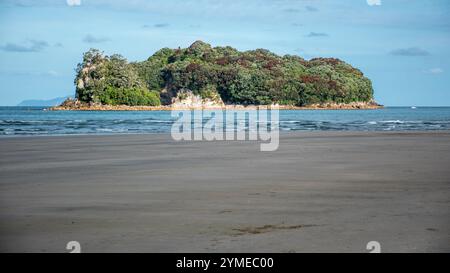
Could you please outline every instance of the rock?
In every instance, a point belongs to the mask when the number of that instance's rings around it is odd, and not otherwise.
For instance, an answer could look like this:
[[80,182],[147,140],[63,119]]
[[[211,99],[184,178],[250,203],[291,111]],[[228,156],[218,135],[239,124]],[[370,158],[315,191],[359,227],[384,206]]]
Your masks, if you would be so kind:
[[225,105],[221,98],[217,93],[211,98],[203,98],[199,95],[196,95],[191,91],[187,89],[183,89],[178,92],[177,96],[172,99],[171,108],[190,109],[202,109],[221,108],[225,106]]
[[[63,102],[60,106],[48,108],[51,110],[68,110],[91,111],[139,111],[182,110],[201,110],[205,109],[214,110],[219,110],[223,109],[228,110],[256,110],[262,107],[268,107],[266,106],[262,106],[250,105],[246,106],[242,105],[225,105],[218,94],[216,98],[202,98],[198,95],[194,95],[192,91],[185,89],[179,91],[176,97],[172,98],[172,104],[163,106],[139,106],[117,105],[103,105],[99,103],[87,103],[74,99],[69,98]],[[317,109],[326,110],[337,110],[344,109],[348,110],[367,109],[379,109],[384,107],[372,101],[370,102],[354,102],[346,104],[342,103],[334,103],[314,104],[302,107],[275,104],[271,105],[272,109],[289,110],[313,110]]]

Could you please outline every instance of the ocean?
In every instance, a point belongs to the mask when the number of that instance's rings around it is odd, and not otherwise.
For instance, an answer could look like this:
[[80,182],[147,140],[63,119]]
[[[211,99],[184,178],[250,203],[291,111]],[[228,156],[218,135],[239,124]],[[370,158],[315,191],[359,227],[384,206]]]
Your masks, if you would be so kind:
[[[73,135],[96,134],[125,134],[148,133],[166,133],[170,132],[174,119],[169,111],[46,111],[44,107],[0,107],[0,136],[39,135]],[[279,127],[281,131],[320,131],[417,131],[450,130],[450,107],[387,107],[383,109],[371,110],[303,110],[299,111],[283,110],[279,113],[280,120]]]

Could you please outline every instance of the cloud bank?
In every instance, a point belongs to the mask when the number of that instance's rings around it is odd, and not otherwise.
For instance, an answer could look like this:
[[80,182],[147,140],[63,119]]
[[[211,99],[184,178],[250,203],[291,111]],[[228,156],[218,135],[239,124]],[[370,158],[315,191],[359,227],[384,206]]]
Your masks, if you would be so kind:
[[12,52],[38,52],[42,51],[50,45],[45,41],[29,39],[25,44],[9,43],[6,44],[0,47],[3,51]]
[[314,32],[310,32],[306,37],[312,38],[319,37],[327,37],[330,36],[326,33]]
[[409,48],[403,48],[394,50],[390,52],[391,55],[398,56],[405,56],[409,57],[420,56],[427,56],[431,54],[427,51],[423,49],[416,47],[411,47]]
[[305,9],[310,12],[317,12],[318,10],[318,8],[311,6],[306,6]]
[[90,34],[89,34],[84,37],[83,42],[92,44],[95,43],[101,43],[105,42],[110,41],[110,39],[106,37],[96,37]]

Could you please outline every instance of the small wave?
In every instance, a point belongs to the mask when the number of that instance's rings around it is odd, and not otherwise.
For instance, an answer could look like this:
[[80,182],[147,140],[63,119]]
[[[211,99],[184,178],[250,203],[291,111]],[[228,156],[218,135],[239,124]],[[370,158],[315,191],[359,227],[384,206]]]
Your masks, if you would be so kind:
[[96,128],[96,131],[105,132],[111,132],[114,130],[107,128]]
[[384,121],[378,121],[381,123],[390,123],[401,124],[405,123],[405,121],[397,120],[388,120]]
[[151,123],[173,123],[173,121],[163,120],[147,120],[144,122]]

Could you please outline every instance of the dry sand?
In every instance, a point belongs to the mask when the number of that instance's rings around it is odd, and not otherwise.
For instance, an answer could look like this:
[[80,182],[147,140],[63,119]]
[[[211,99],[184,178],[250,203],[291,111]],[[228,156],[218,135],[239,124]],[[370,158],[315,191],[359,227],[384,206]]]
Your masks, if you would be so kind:
[[83,252],[366,252],[365,248],[368,241],[380,241],[383,252],[437,252],[450,251],[450,132],[409,133],[315,132],[282,134],[279,151],[260,153],[258,142],[173,142],[169,135],[32,137],[0,138],[0,252],[66,252],[65,247],[68,241],[80,241]]

